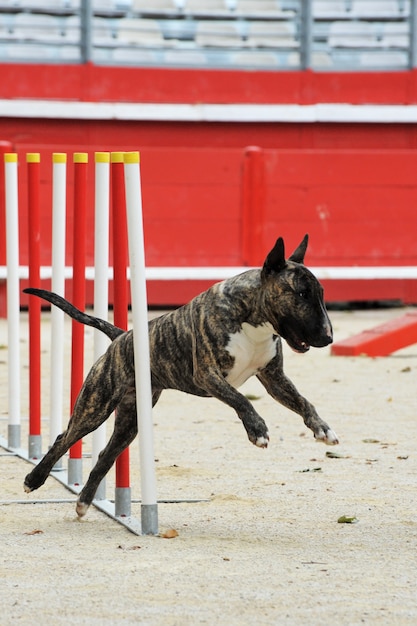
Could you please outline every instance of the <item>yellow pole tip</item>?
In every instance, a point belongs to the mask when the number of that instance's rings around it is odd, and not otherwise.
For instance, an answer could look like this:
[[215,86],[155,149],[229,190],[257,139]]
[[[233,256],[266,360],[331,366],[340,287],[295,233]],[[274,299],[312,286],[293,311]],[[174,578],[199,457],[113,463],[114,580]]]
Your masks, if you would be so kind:
[[98,163],[109,163],[110,159],[110,153],[108,152],[95,152],[95,162]]
[[53,161],[53,163],[66,163],[67,161],[67,154],[65,153],[53,153],[52,157]]
[[124,152],[111,152],[111,162],[114,163],[123,163],[124,161]]
[[27,153],[26,156],[26,162],[29,163],[39,163],[40,161],[40,153]]
[[5,153],[4,156],[4,162],[7,163],[17,163],[18,159],[18,157],[17,153]]
[[139,152],[135,151],[137,152],[128,152],[124,154],[124,163],[131,164],[135,164],[140,162],[140,157]]
[[74,153],[73,156],[73,162],[76,163],[88,163],[88,154],[86,153]]

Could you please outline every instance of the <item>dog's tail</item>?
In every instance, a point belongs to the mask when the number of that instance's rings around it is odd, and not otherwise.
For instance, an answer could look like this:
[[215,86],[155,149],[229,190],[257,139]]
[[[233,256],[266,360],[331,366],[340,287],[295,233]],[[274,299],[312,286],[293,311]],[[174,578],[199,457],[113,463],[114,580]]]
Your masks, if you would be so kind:
[[28,294],[35,295],[47,301],[61,309],[72,318],[81,323],[96,328],[108,336],[112,341],[125,332],[122,328],[117,327],[106,321],[82,312],[64,298],[53,292],[41,289],[33,288],[27,288],[22,291]]

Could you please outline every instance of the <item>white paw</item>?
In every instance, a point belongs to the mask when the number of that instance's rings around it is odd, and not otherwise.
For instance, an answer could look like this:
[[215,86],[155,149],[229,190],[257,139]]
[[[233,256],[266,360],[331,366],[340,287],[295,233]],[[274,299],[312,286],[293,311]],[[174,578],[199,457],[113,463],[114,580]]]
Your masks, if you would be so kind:
[[316,435],[315,433],[315,436],[316,440],[324,443],[328,445],[335,445],[339,443],[338,437],[337,436],[335,432],[330,429],[326,432],[324,430],[320,429]]
[[29,487],[25,484],[23,485],[24,489],[24,490],[26,493],[30,493],[32,491],[30,487]]
[[89,508],[87,504],[77,501],[76,508],[76,512],[78,516],[80,518],[84,516]]
[[269,437],[258,437],[255,444],[257,447],[266,448],[268,447],[269,439]]

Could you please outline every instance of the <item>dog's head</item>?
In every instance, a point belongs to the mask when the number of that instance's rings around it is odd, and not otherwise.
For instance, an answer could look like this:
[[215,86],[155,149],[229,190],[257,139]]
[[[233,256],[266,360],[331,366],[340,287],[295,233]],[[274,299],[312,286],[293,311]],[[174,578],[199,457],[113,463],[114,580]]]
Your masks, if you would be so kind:
[[266,313],[269,322],[280,336],[285,339],[291,348],[298,352],[306,352],[311,346],[318,347],[324,347],[333,341],[332,327],[325,306],[323,298],[323,288],[315,277],[304,265],[304,258],[308,243],[308,235],[306,235],[300,244],[289,258],[285,259],[284,239],[279,238],[267,257],[261,271],[261,279],[263,286],[263,308]]

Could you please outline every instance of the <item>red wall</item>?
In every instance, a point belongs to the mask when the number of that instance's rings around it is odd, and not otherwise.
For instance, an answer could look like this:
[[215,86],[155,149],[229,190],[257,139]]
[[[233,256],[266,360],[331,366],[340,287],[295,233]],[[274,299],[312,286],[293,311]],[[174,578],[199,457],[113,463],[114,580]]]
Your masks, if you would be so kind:
[[[144,148],[141,155],[146,258],[148,266],[186,266],[259,265],[278,235],[284,235],[291,249],[307,231],[311,237],[307,260],[311,266],[346,265],[417,265],[417,246],[414,239],[417,228],[417,152],[412,150],[266,150],[259,152],[260,178],[251,210],[245,205],[245,151],[240,149],[182,148],[174,151],[169,148]],[[49,265],[51,260],[51,154],[43,149],[41,162],[42,234],[42,265]],[[27,214],[25,153],[19,151],[21,250],[21,264],[27,264]],[[163,284],[154,285],[150,293],[151,304],[181,303],[188,294]],[[68,215],[67,264],[72,265],[73,167],[69,153],[68,176]],[[88,232],[93,232],[94,183],[94,155],[90,153]],[[90,238],[87,248],[87,265],[93,265],[93,242]],[[343,299],[358,299],[353,290]],[[197,291],[194,285],[188,285],[191,295]],[[327,299],[335,299],[330,289]]]
[[[141,167],[147,262],[149,266],[210,266],[260,264],[268,248],[278,235],[287,234],[294,242],[307,230],[312,236],[308,261],[312,265],[417,265],[417,246],[415,240],[417,229],[417,152],[412,150],[262,150],[260,163],[263,171],[262,191],[255,203],[253,214],[245,216],[243,193],[244,175],[243,168],[245,151],[239,149],[181,148],[174,151],[166,148],[144,148],[141,152]],[[41,152],[41,193],[43,241],[41,263],[48,266],[51,260],[51,155],[46,151]],[[21,263],[27,265],[27,176],[24,150],[19,152]],[[73,167],[71,151],[68,155],[68,228],[67,263],[71,264],[73,200]],[[94,154],[90,152],[88,232],[94,232]],[[257,242],[253,252],[245,252],[246,238],[252,238],[245,228],[255,228],[259,223]],[[88,242],[88,264],[93,264],[93,242],[91,238]]]
[[290,103],[308,104],[319,102],[361,104],[365,103],[386,104],[391,103],[408,104],[417,102],[417,70],[394,72],[339,72],[287,71],[277,72],[254,70],[167,69],[112,67],[96,66],[92,64],[78,65],[26,65],[25,64],[1,64],[0,98],[39,98],[86,101],[129,102],[210,103]]
[[[151,266],[203,266],[259,264],[278,235],[284,235],[291,249],[307,231],[312,237],[307,259],[309,265],[417,265],[416,225],[417,173],[417,126],[413,124],[235,123],[153,122],[0,118],[0,140],[8,140],[19,154],[19,178],[21,185],[21,264],[27,264],[26,166],[25,152],[40,152],[43,217],[42,264],[50,265],[51,208],[51,153],[66,152],[86,151],[90,154],[89,232],[93,232],[93,151],[140,150],[147,264]],[[308,103],[319,102],[380,103],[413,103],[417,102],[416,71],[392,73],[331,74],[210,71],[109,68],[90,66],[1,66],[0,98],[56,98],[90,101]],[[417,303],[417,288],[404,281],[326,283],[327,300],[398,298]],[[206,286],[207,282],[180,283],[149,283],[150,304],[180,304]],[[248,200],[248,163],[245,148],[250,145],[262,146],[263,151],[255,162],[254,176],[260,181],[254,198]],[[72,165],[68,164],[68,228],[67,263],[71,265],[72,207]],[[0,265],[5,264],[4,217],[0,210]],[[93,263],[92,241],[88,241],[88,265]]]
[[417,265],[417,152],[409,150],[269,150],[265,151],[266,183],[266,207],[264,221],[264,232],[285,232],[293,233],[302,228],[311,234],[311,245],[308,252],[308,262],[315,266],[360,265]]

